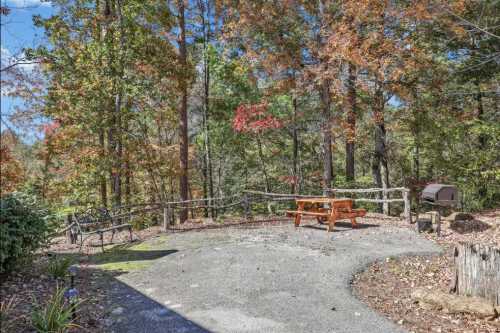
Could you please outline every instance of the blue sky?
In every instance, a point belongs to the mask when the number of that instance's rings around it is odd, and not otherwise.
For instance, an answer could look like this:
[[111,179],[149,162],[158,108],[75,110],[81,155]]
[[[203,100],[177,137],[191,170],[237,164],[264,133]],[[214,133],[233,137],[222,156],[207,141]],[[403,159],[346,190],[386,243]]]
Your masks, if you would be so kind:
[[[18,57],[22,56],[23,48],[30,47],[32,48],[44,43],[44,36],[42,31],[34,26],[32,20],[32,15],[40,15],[43,17],[49,17],[53,12],[53,8],[49,1],[37,0],[0,0],[2,6],[6,6],[11,10],[9,15],[5,16],[1,15],[1,58],[2,68],[12,62],[13,57]],[[10,114],[15,106],[22,104],[21,100],[1,95],[1,109],[2,119],[1,126],[3,130],[6,123],[13,127],[6,119],[6,116]],[[27,71],[31,69],[29,64],[22,68]]]

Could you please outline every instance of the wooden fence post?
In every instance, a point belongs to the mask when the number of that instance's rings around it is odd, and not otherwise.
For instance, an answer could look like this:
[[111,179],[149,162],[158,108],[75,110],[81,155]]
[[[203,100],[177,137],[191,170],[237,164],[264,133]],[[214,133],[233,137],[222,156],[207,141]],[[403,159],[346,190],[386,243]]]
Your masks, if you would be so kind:
[[405,189],[402,191],[404,203],[404,216],[407,222],[410,224],[412,223],[411,212],[411,204],[409,194],[409,190],[407,189]]
[[65,222],[68,229],[66,232],[67,243],[70,244],[75,244],[76,242],[76,238],[74,234],[73,233],[72,228],[70,228],[70,227],[73,222],[71,213],[66,216]]
[[163,228],[165,232],[166,230],[167,232],[170,219],[170,212],[168,206],[169,205],[165,206],[164,205],[163,212]]
[[455,275],[451,290],[456,292],[460,295],[473,296],[485,298],[495,306],[500,306],[500,248],[478,244],[460,243],[454,249]]
[[245,193],[243,197],[243,207],[244,209],[245,219],[251,219],[251,204],[250,199],[248,193]]
[[389,215],[389,202],[385,200],[388,200],[388,194],[385,188],[383,190],[383,196],[382,194],[383,200],[384,200],[382,205],[383,209],[383,214],[385,215]]

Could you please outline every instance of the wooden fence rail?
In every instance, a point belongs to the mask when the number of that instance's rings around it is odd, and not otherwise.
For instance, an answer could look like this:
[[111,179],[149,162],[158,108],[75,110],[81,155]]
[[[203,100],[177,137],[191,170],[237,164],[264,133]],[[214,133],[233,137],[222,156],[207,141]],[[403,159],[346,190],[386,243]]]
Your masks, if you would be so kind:
[[[268,211],[271,212],[270,202],[278,202],[293,201],[298,198],[308,198],[317,197],[320,195],[305,195],[261,192],[263,191],[244,190],[241,193],[229,196],[214,198],[204,198],[181,201],[161,202],[146,203],[116,207],[111,210],[111,217],[116,220],[129,219],[134,216],[156,212],[163,215],[163,226],[166,230],[171,223],[172,225],[175,210],[184,209],[213,209],[216,211],[236,207],[240,207],[245,217],[248,219],[252,217],[252,204],[260,202],[268,202]],[[404,215],[407,221],[411,224],[411,218],[409,192],[407,188],[400,187],[384,189],[379,188],[359,189],[328,189],[324,192],[333,195],[340,193],[383,193],[383,199],[357,198],[353,198],[354,201],[380,203],[384,204],[384,213],[388,213],[388,207],[389,203],[400,202],[404,202]],[[66,228],[63,230],[68,233],[68,237],[74,237],[70,233],[72,217],[68,216]],[[401,192],[403,197],[389,199],[386,194],[393,192]]]
[[[362,198],[352,198],[356,202],[363,202],[382,203],[382,207],[384,215],[389,215],[389,204],[396,202],[404,202],[404,216],[408,223],[412,224],[411,213],[411,205],[409,192],[409,188],[399,187],[396,188],[385,188],[387,189],[380,188],[358,189],[338,189],[340,188],[327,189],[326,192],[334,195],[338,193],[357,193],[361,194],[366,193],[382,193],[382,198],[378,199]],[[401,198],[395,198],[389,199],[388,194],[393,192],[401,192]]]

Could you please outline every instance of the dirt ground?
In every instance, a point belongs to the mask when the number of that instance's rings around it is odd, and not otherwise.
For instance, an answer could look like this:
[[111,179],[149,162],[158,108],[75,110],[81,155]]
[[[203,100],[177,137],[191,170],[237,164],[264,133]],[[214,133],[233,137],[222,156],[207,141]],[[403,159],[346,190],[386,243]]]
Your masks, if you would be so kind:
[[[451,229],[448,221],[444,223],[441,237],[437,238],[435,234],[423,234],[428,238],[440,244],[444,250],[443,255],[430,257],[406,257],[398,259],[388,258],[384,261],[375,263],[363,272],[355,276],[352,283],[354,294],[368,305],[386,317],[403,326],[411,332],[496,332],[500,332],[500,323],[499,319],[491,321],[477,318],[469,314],[450,314],[427,308],[415,302],[410,296],[415,287],[423,287],[433,290],[448,292],[450,285],[453,269],[452,251],[454,246],[457,242],[472,242],[500,246],[500,210],[495,210],[474,215],[474,221],[470,223],[471,228],[461,233]],[[379,222],[384,223],[385,219]]]
[[[445,250],[443,256],[427,257],[409,257],[398,259],[388,259],[375,263],[366,270],[354,277],[352,285],[354,294],[360,299],[381,314],[412,332],[500,332],[500,322],[482,320],[469,315],[452,315],[425,309],[411,300],[410,294],[414,287],[424,287],[444,291],[448,290],[452,270],[451,251],[457,241],[471,241],[500,246],[500,209],[476,215],[477,229],[459,233],[449,228],[448,222],[443,225],[442,237],[438,238],[433,234],[422,234],[427,238],[440,244]],[[109,243],[110,235],[106,235],[105,241],[107,252],[103,256],[97,238],[87,241],[81,254],[77,245],[68,245],[64,237],[56,238],[49,249],[37,255],[33,263],[1,280],[0,292],[1,300],[5,304],[13,300],[12,306],[2,324],[2,332],[31,332],[30,318],[34,303],[43,303],[58,285],[69,286],[69,280],[56,282],[47,272],[48,253],[53,255],[68,256],[80,267],[75,283],[83,303],[80,308],[77,323],[81,327],[71,331],[94,332],[105,332],[106,315],[110,314],[107,305],[109,283],[109,274],[118,275],[123,266],[110,266],[110,270],[95,269],[93,263],[112,264],[113,255],[128,255],[127,246],[128,233],[124,232],[115,236],[115,244],[122,244],[123,249]],[[236,219],[221,223],[208,220],[202,221],[192,221],[179,226],[172,227],[167,233],[182,233],[188,231],[200,231],[227,227],[258,228],[264,225],[290,224],[290,219],[275,217],[258,217],[252,223]],[[414,228],[398,218],[392,218],[377,214],[370,214],[361,222],[376,225],[397,226],[403,228]],[[152,227],[145,230],[134,232],[132,246],[140,246],[141,241],[158,236],[162,231],[160,227]],[[303,221],[306,223],[315,224],[315,221]]]

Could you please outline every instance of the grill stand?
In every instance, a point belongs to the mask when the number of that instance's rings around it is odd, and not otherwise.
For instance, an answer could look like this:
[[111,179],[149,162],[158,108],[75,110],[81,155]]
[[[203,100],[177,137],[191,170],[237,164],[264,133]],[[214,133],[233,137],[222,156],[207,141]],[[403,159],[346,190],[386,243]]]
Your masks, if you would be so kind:
[[[441,217],[444,216],[444,210],[447,208],[452,207],[455,202],[449,201],[445,201],[438,203],[433,202],[425,200],[420,200],[421,204],[427,204],[432,206],[435,210],[431,212],[430,211],[431,216],[431,220],[432,226],[436,226],[435,230],[438,237],[442,236],[441,235]],[[417,209],[417,222],[418,220],[418,213],[419,209]],[[418,222],[417,224],[417,229],[418,227]]]

